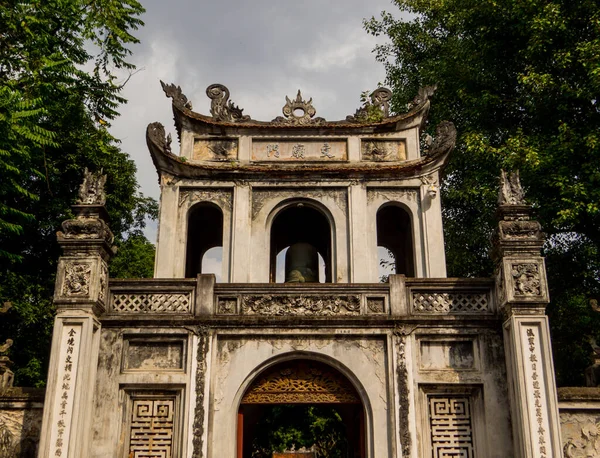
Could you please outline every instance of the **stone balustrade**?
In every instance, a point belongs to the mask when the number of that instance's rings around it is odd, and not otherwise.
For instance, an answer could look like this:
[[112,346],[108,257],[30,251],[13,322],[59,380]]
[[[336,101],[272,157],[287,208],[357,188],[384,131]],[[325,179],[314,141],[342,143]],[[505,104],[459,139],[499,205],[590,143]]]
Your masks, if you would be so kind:
[[238,316],[272,316],[335,317],[346,318],[358,316],[412,316],[424,318],[431,316],[494,316],[497,311],[494,300],[492,279],[457,279],[449,278],[427,279],[407,278],[397,275],[391,276],[389,283],[373,284],[257,284],[215,283],[212,275],[201,275],[196,279],[169,279],[111,280],[109,287],[110,293],[107,314],[112,316],[155,315],[177,315],[181,316],[210,315],[217,317]]

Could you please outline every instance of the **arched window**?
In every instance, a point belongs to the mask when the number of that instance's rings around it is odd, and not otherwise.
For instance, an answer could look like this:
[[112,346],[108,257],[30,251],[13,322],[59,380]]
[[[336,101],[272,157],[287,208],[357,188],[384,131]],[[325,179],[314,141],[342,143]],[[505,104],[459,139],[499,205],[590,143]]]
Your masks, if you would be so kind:
[[402,274],[410,277],[414,276],[414,261],[413,242],[411,218],[407,211],[399,206],[393,205],[385,205],[378,210],[377,215],[377,242],[380,267],[383,264],[388,266],[387,272],[383,269],[383,275],[391,273]]
[[190,210],[188,216],[188,223],[186,257],[186,278],[194,277],[198,274],[203,273],[215,273],[219,281],[220,279],[222,260],[223,232],[223,214],[219,207],[211,203],[204,202],[195,205]]
[[331,230],[329,222],[323,213],[307,204],[300,202],[286,208],[276,215],[271,228],[270,259],[270,282],[280,281],[293,282],[331,282],[332,275],[331,262]]

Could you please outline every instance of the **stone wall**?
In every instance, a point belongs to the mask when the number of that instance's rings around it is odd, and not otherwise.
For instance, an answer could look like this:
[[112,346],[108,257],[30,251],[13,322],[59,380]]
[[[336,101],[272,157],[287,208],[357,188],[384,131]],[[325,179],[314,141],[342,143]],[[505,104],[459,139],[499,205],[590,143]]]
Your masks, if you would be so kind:
[[584,458],[600,456],[600,388],[579,387],[575,388],[559,388],[558,392],[562,442],[563,444],[564,458]]
[[0,395],[0,458],[36,458],[41,427],[44,393],[44,389],[22,388],[9,388]]

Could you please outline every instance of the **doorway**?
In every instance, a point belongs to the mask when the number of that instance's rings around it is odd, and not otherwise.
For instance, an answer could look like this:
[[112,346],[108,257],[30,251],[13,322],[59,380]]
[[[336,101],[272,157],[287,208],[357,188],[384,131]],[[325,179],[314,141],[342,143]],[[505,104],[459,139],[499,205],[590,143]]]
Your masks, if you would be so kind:
[[296,359],[277,364],[262,372],[249,387],[243,397],[238,411],[237,434],[237,458],[272,458],[274,452],[297,450],[310,451],[315,458],[366,458],[364,408],[356,389],[346,377],[330,365],[317,361],[305,359]]

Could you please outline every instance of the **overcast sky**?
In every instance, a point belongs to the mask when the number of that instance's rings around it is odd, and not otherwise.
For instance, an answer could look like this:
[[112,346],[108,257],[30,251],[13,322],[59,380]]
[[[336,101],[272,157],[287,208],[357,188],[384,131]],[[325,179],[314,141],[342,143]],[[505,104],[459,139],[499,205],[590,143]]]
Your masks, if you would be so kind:
[[[133,47],[132,60],[139,70],[128,83],[123,93],[129,103],[120,108],[121,117],[112,124],[111,132],[122,141],[122,149],[130,154],[137,164],[139,183],[144,194],[159,198],[157,176],[145,143],[145,129],[150,122],[160,121],[169,132],[174,132],[170,100],[164,96],[158,80],[179,84],[193,104],[194,111],[209,115],[209,101],[205,93],[206,86],[215,83],[225,84],[229,88],[232,100],[254,119],[269,120],[280,115],[287,94],[292,99],[300,88],[305,99],[312,97],[318,116],[331,120],[343,119],[360,105],[359,96],[362,91],[375,88],[385,77],[383,64],[376,62],[372,49],[384,39],[369,36],[362,27],[362,19],[378,16],[383,9],[396,14],[398,9],[388,0],[226,0],[216,1],[170,0],[141,0],[147,11],[143,16],[145,26],[136,33],[142,43]],[[152,229],[148,234],[153,242],[155,235]]]

